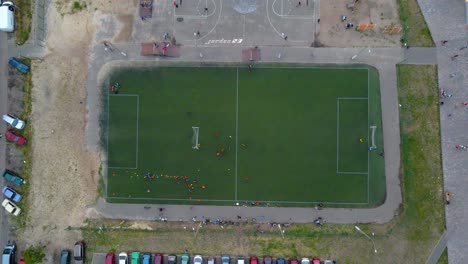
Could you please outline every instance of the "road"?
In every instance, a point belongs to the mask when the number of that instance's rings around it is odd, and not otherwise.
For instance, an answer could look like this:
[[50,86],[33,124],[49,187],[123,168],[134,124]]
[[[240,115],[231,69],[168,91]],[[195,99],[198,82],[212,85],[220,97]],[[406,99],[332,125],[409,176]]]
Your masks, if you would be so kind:
[[[3,32],[0,32],[0,114],[2,115],[7,112],[8,107],[7,84],[7,67],[8,55],[7,34]],[[0,210],[0,245],[2,249],[7,242],[9,237],[10,227],[4,210]],[[2,174],[5,168],[6,146],[4,137],[0,138],[0,171]],[[2,121],[0,124],[0,133],[4,134],[4,132],[6,129],[6,124]],[[0,180],[0,185],[3,187],[4,181],[2,176]]]

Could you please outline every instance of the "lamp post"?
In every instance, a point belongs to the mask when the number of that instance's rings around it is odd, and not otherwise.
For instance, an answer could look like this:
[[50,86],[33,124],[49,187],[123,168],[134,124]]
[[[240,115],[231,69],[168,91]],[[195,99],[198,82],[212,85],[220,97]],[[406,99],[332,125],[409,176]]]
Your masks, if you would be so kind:
[[354,226],[356,230],[362,234],[372,242],[374,250],[374,253],[377,253],[377,249],[376,249],[374,240],[375,236],[375,233],[372,233],[372,238],[363,231],[357,226]]

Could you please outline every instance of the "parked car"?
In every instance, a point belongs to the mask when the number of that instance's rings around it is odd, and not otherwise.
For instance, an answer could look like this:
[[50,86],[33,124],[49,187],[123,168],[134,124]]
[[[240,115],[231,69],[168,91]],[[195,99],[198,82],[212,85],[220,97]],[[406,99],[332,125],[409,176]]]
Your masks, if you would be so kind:
[[22,195],[20,194],[12,188],[8,186],[4,186],[2,190],[3,195],[7,198],[17,203],[21,201],[22,197]]
[[296,259],[290,259],[288,260],[289,264],[298,264],[298,260]]
[[181,264],[189,264],[190,260],[190,256],[187,254],[182,254],[181,257]]
[[243,257],[239,257],[238,259],[237,257],[237,264],[245,264],[245,259]]
[[320,258],[313,258],[312,260],[312,264],[321,264],[321,262]]
[[277,258],[276,260],[276,264],[286,264],[286,260],[283,258]]
[[25,122],[17,117],[11,114],[7,114],[3,115],[3,120],[11,126],[16,129],[23,129],[25,126]]
[[128,264],[128,254],[125,252],[121,252],[120,254],[119,252],[118,260],[118,264]]
[[142,257],[142,264],[151,264],[151,254],[149,253],[144,253]]
[[7,139],[8,140],[15,143],[17,145],[21,146],[26,144],[27,140],[22,136],[18,134],[12,129],[8,129],[5,136]]
[[249,259],[249,264],[258,264],[258,258],[255,256],[251,256]]
[[193,259],[193,264],[201,264],[203,263],[203,259],[201,255],[195,255]]
[[4,199],[4,201],[2,203],[2,207],[9,213],[15,216],[18,216],[20,214],[21,210],[18,206],[8,199]]
[[4,248],[2,256],[2,264],[14,264],[16,259],[16,245],[13,243],[8,243]]
[[153,264],[162,264],[163,262],[163,255],[159,253],[156,253],[154,256],[153,260]]
[[60,260],[60,264],[70,264],[71,256],[70,251],[66,249],[65,249],[61,251]]
[[223,255],[221,258],[222,264],[230,264],[230,256],[228,255]]
[[273,262],[273,260],[271,256],[265,256],[263,260],[264,264],[272,264]]
[[115,254],[113,252],[109,252],[106,254],[105,263],[106,264],[115,264]]
[[22,178],[12,171],[8,170],[5,170],[3,174],[4,179],[8,182],[15,184],[16,186],[20,186],[26,183],[26,181]]
[[75,264],[81,264],[85,263],[85,243],[82,241],[77,241],[74,246],[74,258]]
[[334,260],[324,260],[324,264],[336,264],[336,261]]
[[135,252],[137,251],[131,253],[131,262],[129,263],[134,264],[140,264],[140,252]]
[[177,256],[175,255],[169,255],[167,261],[168,259],[168,264],[176,264],[177,262]]
[[209,256],[207,259],[207,264],[215,264],[215,257]]
[[308,258],[302,258],[301,260],[301,264],[310,264],[310,259]]

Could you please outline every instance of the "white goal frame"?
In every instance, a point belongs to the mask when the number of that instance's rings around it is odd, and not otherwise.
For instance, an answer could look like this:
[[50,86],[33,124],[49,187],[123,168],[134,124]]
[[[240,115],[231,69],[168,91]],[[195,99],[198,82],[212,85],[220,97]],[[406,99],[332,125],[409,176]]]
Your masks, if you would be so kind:
[[198,150],[199,148],[199,127],[192,127],[193,133],[194,133],[192,137],[192,142],[195,144],[191,147],[194,149]]

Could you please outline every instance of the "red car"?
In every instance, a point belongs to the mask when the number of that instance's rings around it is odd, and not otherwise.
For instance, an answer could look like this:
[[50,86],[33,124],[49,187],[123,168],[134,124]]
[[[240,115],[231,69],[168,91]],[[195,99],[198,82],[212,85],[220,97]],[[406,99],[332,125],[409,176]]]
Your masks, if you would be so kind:
[[321,260],[318,258],[313,258],[312,260],[312,264],[321,264]]
[[110,252],[106,254],[105,263],[106,264],[115,264],[115,254],[112,252]]
[[163,255],[159,253],[156,253],[153,258],[153,264],[162,264],[163,262]]
[[298,260],[296,259],[289,259],[288,262],[290,264],[299,264]]
[[25,145],[26,143],[26,139],[22,136],[16,133],[13,129],[9,129],[8,131],[7,129],[6,136],[7,140],[11,141],[18,145]]
[[249,258],[249,264],[258,264],[258,258],[254,256],[253,256]]

